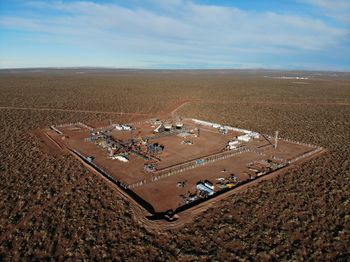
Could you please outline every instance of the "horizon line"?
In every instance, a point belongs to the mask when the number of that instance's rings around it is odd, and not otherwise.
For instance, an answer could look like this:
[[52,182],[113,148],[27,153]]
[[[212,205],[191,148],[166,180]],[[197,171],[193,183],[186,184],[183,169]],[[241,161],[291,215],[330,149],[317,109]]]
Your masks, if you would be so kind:
[[69,66],[65,67],[55,66],[51,66],[49,67],[16,67],[0,68],[0,71],[13,70],[36,70],[40,69],[51,70],[59,70],[90,69],[98,69],[121,70],[127,70],[142,71],[140,70],[149,71],[215,71],[226,70],[249,71],[288,71],[293,72],[297,71],[310,72],[324,72],[345,73],[350,73],[350,69],[348,70],[336,70],[332,69],[328,70],[324,69],[302,69],[266,68],[233,68],[235,67],[229,68],[198,68],[149,68],[151,67],[144,68],[140,67],[136,68],[130,67],[118,67],[96,66]]

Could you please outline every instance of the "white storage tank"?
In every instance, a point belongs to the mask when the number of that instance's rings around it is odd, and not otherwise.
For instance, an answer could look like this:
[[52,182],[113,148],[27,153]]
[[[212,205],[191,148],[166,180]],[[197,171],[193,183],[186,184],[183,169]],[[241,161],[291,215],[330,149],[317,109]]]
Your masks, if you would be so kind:
[[164,127],[165,131],[171,131],[172,127],[172,124],[166,123],[168,124],[164,124]]

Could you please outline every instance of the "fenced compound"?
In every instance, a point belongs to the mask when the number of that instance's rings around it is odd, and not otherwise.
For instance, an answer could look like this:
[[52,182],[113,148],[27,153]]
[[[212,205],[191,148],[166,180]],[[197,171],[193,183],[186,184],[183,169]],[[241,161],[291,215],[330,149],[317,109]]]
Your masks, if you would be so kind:
[[[93,128],[80,122],[71,123],[63,125],[51,126],[53,136],[59,138],[59,142],[64,144],[77,156],[108,180],[117,186],[153,214],[160,214],[166,212],[180,212],[202,201],[206,201],[206,196],[199,192],[195,185],[203,181],[207,181],[215,186],[215,196],[223,193],[235,187],[259,178],[295,162],[313,155],[324,149],[305,143],[263,135],[247,130],[215,124],[200,120],[190,123],[191,119],[182,119],[185,127],[180,129],[174,123],[170,130],[162,128],[158,133],[153,132],[154,126],[151,122],[141,121],[127,125],[134,130],[140,129],[137,138],[116,132],[107,133],[108,130],[116,129],[117,125],[111,124],[103,127]],[[186,146],[191,142],[184,137],[179,138],[174,136],[182,132],[193,133],[199,125],[204,125],[202,130],[209,130],[202,138],[195,140],[194,146]],[[121,160],[113,156],[128,153],[138,156],[122,162],[102,159],[106,156],[105,150],[97,151],[82,143],[93,142],[102,148],[107,149],[109,158]],[[170,136],[175,137],[161,140],[166,152],[152,157],[152,150],[147,150],[149,145],[146,140],[158,139]],[[220,127],[245,134],[249,139],[245,140],[241,139],[233,131],[231,136],[220,132]],[[185,204],[179,200],[183,195],[198,195],[199,200]],[[259,166],[248,166],[253,163],[264,160],[268,163],[266,168]],[[268,141],[281,141],[278,150],[273,150],[274,144],[265,142],[262,138]],[[242,182],[235,185],[227,178],[234,175]],[[154,164],[155,169],[145,172],[145,165]],[[238,142],[233,145],[240,147],[227,147],[233,140]],[[164,168],[157,170],[157,164]],[[60,138],[66,133],[65,139]],[[177,185],[183,183],[182,187]],[[74,149],[69,148],[74,145]]]

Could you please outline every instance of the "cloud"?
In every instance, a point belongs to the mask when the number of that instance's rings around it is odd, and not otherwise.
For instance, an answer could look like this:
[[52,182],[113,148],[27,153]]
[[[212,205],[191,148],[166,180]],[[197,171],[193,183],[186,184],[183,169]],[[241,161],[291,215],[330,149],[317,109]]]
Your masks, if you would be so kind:
[[320,9],[324,14],[337,20],[345,23],[350,24],[350,1],[348,0],[300,0],[300,1],[305,3],[316,7]]
[[325,9],[332,10],[336,10],[338,11],[346,9],[347,11],[350,7],[350,2],[347,0],[302,0],[305,2],[309,3],[309,4],[321,7]]
[[[158,0],[146,0],[151,6],[127,7],[114,3],[101,3],[89,1],[72,1],[68,2],[58,1],[48,3],[41,1],[27,2],[26,6],[31,6],[31,13],[22,16],[16,15],[11,15],[0,17],[0,27],[26,31],[43,35],[55,42],[60,41],[68,45],[85,47],[93,49],[107,49],[111,54],[120,55],[129,54],[146,57],[155,57],[161,63],[167,63],[167,59],[180,64],[182,60],[200,64],[206,63],[221,64],[239,63],[254,64],[259,63],[254,61],[269,55],[293,55],[305,52],[326,52],[331,49],[337,48],[342,41],[348,40],[349,36],[348,30],[330,25],[322,20],[309,17],[271,12],[260,12],[243,10],[233,7],[197,4],[191,1],[177,0],[164,1]],[[329,1],[319,1],[324,7]]]

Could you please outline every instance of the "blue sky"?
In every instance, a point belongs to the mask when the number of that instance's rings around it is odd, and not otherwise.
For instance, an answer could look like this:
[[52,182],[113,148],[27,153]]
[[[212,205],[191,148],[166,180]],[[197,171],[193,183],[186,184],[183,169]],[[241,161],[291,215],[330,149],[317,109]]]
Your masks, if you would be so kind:
[[350,71],[350,0],[287,0],[281,1],[253,0],[113,0],[95,1],[91,0],[79,1],[72,0],[62,1],[0,0],[0,68],[46,67],[74,67],[79,66],[129,68],[258,68]]

